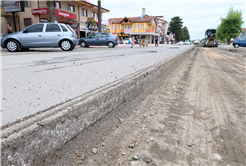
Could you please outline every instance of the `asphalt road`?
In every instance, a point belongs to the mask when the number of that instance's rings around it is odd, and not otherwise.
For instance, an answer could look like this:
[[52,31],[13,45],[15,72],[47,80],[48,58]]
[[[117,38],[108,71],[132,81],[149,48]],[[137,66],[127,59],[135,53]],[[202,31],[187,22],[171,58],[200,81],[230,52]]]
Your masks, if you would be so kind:
[[185,60],[164,80],[162,86],[157,89],[143,100],[137,102],[138,104],[136,108],[131,108],[132,104],[125,103],[125,107],[118,110],[113,111],[99,121],[82,132],[65,145],[46,156],[40,159],[40,165],[84,165],[88,166],[107,165],[133,165],[137,166],[160,165],[198,165],[239,166],[246,164],[245,139],[246,128],[245,127],[245,97],[246,79],[245,70],[246,54],[237,50],[219,48],[207,48],[197,47],[195,52],[187,56]]
[[121,47],[119,46],[112,49],[105,47],[76,48],[74,51],[68,52],[64,52],[59,49],[33,49],[23,52],[8,53],[5,49],[1,50],[2,62],[2,117],[3,115],[2,125],[5,125],[47,109],[51,107],[82,95],[88,92],[101,87],[147,67],[193,47],[194,46],[161,45],[157,48],[152,45],[147,48],[130,48],[130,46]]

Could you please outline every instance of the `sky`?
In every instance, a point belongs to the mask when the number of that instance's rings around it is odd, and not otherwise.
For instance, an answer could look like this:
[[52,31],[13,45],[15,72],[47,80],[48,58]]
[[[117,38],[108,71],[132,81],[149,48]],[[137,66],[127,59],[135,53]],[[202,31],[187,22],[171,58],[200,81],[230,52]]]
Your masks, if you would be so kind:
[[[108,13],[104,13],[102,17],[103,20],[106,20],[110,18],[125,17],[131,17],[138,16],[142,15],[142,8],[145,8],[146,14],[155,16],[163,15],[166,21],[170,22],[172,17],[179,16],[183,19],[183,26],[186,26],[188,28],[191,40],[199,39],[203,39],[205,36],[205,30],[211,28],[216,29],[220,23],[220,18],[226,16],[230,7],[234,7],[234,10],[241,10],[243,15],[244,25],[243,23],[242,28],[246,28],[245,19],[245,0],[188,0],[174,0],[170,1],[164,0],[118,0],[101,0],[101,6],[111,11]],[[90,0],[89,3],[97,4],[97,0]]]

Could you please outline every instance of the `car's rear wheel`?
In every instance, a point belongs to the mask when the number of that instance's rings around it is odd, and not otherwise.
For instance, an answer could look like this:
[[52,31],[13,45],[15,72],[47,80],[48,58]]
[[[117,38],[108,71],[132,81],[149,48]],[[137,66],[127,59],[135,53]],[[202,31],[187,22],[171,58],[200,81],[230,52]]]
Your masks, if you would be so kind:
[[235,48],[239,48],[239,45],[237,44],[234,45]]
[[60,46],[63,51],[67,51],[71,50],[73,46],[70,41],[66,40],[64,40],[62,41]]
[[6,47],[9,52],[14,52],[19,51],[19,49],[20,47],[18,42],[14,40],[9,40],[8,42],[7,40]]
[[84,41],[82,41],[80,45],[82,47],[87,47],[87,43]]
[[113,48],[114,47],[114,43],[113,42],[109,42],[108,45],[109,48]]

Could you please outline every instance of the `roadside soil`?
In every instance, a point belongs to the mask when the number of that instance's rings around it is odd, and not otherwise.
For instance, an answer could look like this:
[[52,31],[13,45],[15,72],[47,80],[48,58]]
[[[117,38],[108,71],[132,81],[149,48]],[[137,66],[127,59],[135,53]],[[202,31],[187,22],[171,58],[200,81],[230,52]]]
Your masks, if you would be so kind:
[[202,165],[241,166],[246,165],[246,155],[245,151],[246,147],[246,134],[245,91],[246,83],[245,52],[232,52],[215,48],[207,48],[197,47],[195,53],[186,57],[182,64],[164,80],[163,85],[143,99],[141,97],[132,103],[124,105],[117,110],[112,112],[69,142],[64,146],[54,152],[34,162],[39,165],[62,165],[66,166],[71,165],[106,166],[129,166],[134,165],[138,166],[189,165]]

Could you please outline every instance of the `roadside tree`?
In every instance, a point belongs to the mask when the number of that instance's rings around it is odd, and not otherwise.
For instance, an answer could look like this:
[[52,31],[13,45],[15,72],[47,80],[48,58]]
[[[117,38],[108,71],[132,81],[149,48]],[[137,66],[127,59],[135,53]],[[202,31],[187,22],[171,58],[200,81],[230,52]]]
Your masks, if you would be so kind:
[[226,18],[222,18],[221,16],[221,22],[217,29],[216,30],[216,35],[217,39],[222,40],[220,41],[224,41],[226,40],[229,44],[230,42],[230,41],[233,37],[234,39],[241,34],[239,33],[242,32],[242,28],[241,27],[244,22],[243,19],[242,15],[242,11],[234,10],[233,7],[230,7],[228,12]]
[[54,9],[55,4],[54,0],[48,0],[47,3],[48,8],[49,10],[49,14],[50,22],[55,22],[56,18],[55,11],[55,7]]
[[170,21],[168,29],[174,34],[175,34],[175,42],[177,42],[181,40],[181,36],[183,23],[182,19],[178,16],[171,18],[171,21]]
[[186,26],[184,27],[183,28],[184,41],[185,41],[188,40],[186,41],[190,40],[190,37],[189,32],[187,27]]

